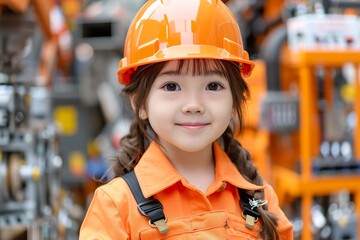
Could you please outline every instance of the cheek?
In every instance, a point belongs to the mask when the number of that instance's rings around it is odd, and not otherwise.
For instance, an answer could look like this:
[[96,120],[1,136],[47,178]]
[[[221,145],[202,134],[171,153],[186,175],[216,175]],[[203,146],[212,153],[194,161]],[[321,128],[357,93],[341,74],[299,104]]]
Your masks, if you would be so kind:
[[233,101],[232,98],[228,97],[225,98],[217,100],[213,100],[213,104],[211,104],[213,107],[214,111],[215,111],[220,115],[226,117],[232,117],[234,112],[235,112],[233,105]]
[[234,111],[231,103],[227,102],[228,103],[216,104],[212,104],[211,109],[212,107],[211,113],[213,118],[216,119],[217,119],[218,123],[225,126],[228,126],[231,120],[231,119],[234,115]]
[[218,114],[221,115],[222,120],[225,122],[229,123],[232,117],[233,117],[233,113],[232,109],[225,109]]
[[224,121],[227,121],[228,123],[228,125],[233,117],[234,119],[236,115],[236,111],[233,107],[232,98],[231,100],[227,106],[224,110],[223,117],[224,115]]
[[172,110],[174,108],[170,106],[169,107],[167,102],[162,100],[161,100],[153,97],[149,98],[146,104],[146,110],[147,116],[150,121],[150,122],[157,121],[157,122],[162,120],[163,119],[165,120]]

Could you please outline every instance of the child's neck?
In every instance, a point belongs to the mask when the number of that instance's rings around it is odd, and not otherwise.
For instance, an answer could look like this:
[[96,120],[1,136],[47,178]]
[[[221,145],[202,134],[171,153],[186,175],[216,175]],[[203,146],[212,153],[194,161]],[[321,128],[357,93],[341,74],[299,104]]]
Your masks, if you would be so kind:
[[170,148],[165,149],[165,153],[170,161],[178,172],[190,183],[204,193],[205,193],[209,185],[214,181],[215,175],[215,163],[214,163],[212,147],[210,147],[199,152],[194,153],[192,152],[184,152],[178,149]]

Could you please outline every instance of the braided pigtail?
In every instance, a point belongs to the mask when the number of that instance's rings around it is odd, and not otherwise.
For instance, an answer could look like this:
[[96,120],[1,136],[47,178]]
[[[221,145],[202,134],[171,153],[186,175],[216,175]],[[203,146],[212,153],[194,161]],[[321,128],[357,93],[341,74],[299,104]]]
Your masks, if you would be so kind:
[[149,138],[154,140],[150,133],[151,128],[147,120],[140,119],[140,113],[145,107],[145,102],[149,93],[152,84],[161,70],[165,65],[166,63],[162,62],[157,64],[147,65],[140,67],[134,72],[130,83],[122,89],[122,93],[128,96],[132,101],[132,105],[134,112],[134,117],[130,127],[129,133],[120,140],[119,153],[112,165],[112,170],[115,177],[121,176],[128,172],[132,171],[139,161],[149,144]]
[[[259,173],[257,169],[253,164],[250,153],[245,149],[233,138],[233,134],[230,128],[228,128],[223,135],[224,148],[230,158],[236,166],[240,173],[250,182],[254,184],[259,186],[263,185],[263,180]],[[260,215],[260,220],[262,221],[262,225],[260,233],[261,238],[265,240],[278,240],[279,238],[277,228],[277,219],[275,215],[267,210],[267,205],[257,208]],[[247,193],[252,196],[257,200],[264,199],[264,190],[248,191]]]
[[118,155],[113,165],[113,171],[115,176],[120,176],[134,169],[140,158],[145,151],[145,140],[140,126],[136,118],[135,118],[130,127],[129,133],[120,140],[120,146]]

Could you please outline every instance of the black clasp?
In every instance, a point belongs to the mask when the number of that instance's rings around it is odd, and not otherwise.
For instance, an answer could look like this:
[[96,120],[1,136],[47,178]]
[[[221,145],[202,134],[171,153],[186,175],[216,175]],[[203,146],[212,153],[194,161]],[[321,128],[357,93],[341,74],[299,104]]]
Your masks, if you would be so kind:
[[149,218],[149,224],[150,226],[158,228],[159,232],[163,234],[167,233],[169,230],[168,226],[166,224],[167,219],[166,218],[163,211],[163,207],[161,203],[156,199],[155,198],[151,198],[151,199],[144,202],[139,203],[137,207],[138,207],[139,212],[143,215]]

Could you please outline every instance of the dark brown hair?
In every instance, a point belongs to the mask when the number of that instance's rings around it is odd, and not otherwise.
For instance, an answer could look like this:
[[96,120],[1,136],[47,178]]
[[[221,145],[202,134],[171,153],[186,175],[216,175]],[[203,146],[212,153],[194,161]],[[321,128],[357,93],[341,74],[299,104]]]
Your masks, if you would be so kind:
[[[135,72],[130,83],[121,91],[132,98],[135,112],[134,119],[130,127],[129,133],[120,140],[119,155],[113,165],[113,171],[115,176],[120,176],[132,170],[138,162],[148,146],[150,140],[157,140],[150,133],[152,129],[147,120],[141,120],[139,117],[139,110],[144,107],[151,87],[157,76],[168,62],[162,62],[141,67]],[[243,128],[243,109],[247,100],[250,96],[249,89],[246,83],[242,78],[240,74],[240,67],[238,63],[220,60],[191,59],[193,60],[179,60],[177,71],[180,72],[184,68],[188,71],[192,69],[192,75],[200,75],[205,72],[214,69],[222,73],[229,82],[233,98],[233,107],[237,114],[237,131],[241,132]],[[229,126],[221,137],[225,151],[231,160],[236,166],[240,173],[250,182],[259,186],[263,185],[263,180],[257,169],[253,164],[252,159],[248,151],[242,147],[240,143],[234,138],[234,127]],[[267,205],[258,208],[262,225],[260,236],[265,240],[275,240],[279,239],[277,228],[277,221],[275,215],[267,210]],[[259,190],[247,192],[256,199],[264,199],[264,190]]]

